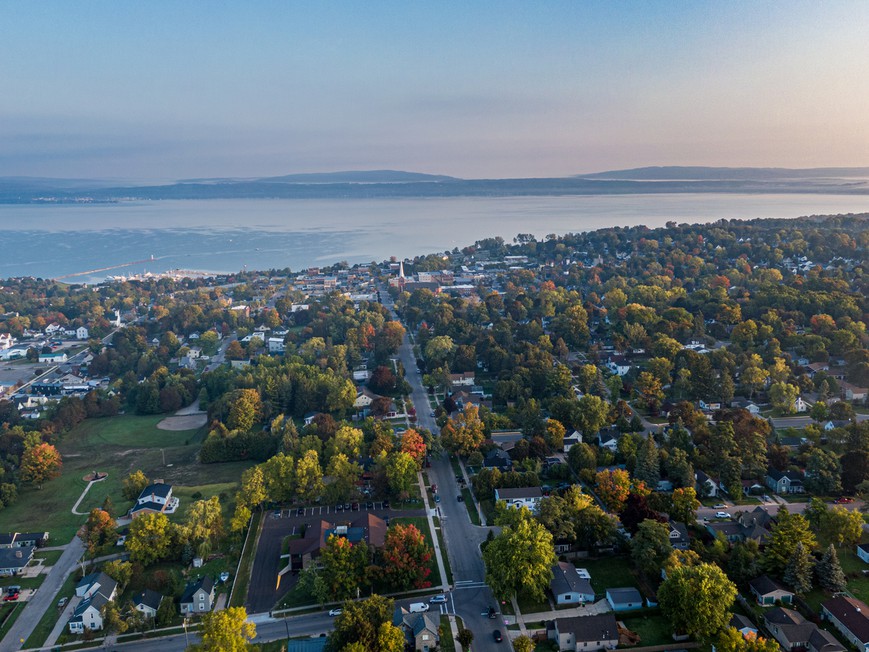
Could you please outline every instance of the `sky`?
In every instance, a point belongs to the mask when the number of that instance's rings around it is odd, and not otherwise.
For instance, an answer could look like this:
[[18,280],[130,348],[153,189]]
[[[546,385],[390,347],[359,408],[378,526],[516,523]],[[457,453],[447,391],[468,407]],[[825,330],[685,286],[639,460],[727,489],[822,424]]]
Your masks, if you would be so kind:
[[336,170],[399,169],[472,178],[565,176],[587,172],[652,165],[771,166],[782,167],[869,166],[869,2],[718,2],[688,1],[413,2],[209,1],[87,2],[4,0],[0,5],[0,175],[149,180],[208,177],[251,177]]

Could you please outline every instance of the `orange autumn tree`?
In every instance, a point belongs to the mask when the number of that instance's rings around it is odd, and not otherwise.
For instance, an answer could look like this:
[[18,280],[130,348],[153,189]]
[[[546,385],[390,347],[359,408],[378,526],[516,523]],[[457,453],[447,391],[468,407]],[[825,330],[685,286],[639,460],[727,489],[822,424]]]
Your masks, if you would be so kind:
[[401,451],[410,455],[417,463],[421,467],[426,455],[426,446],[422,437],[415,429],[408,429],[401,435]]
[[384,545],[381,552],[383,574],[389,586],[396,590],[405,590],[411,588],[426,588],[432,585],[427,579],[431,572],[430,563],[433,553],[423,534],[413,524],[392,526],[387,532]]
[[61,455],[53,445],[43,442],[27,448],[21,457],[21,478],[23,482],[36,485],[40,490],[46,481],[57,477],[61,474],[62,462]]
[[631,490],[631,483],[629,473],[622,469],[607,469],[597,473],[595,477],[597,492],[609,511],[616,512],[620,512],[624,507]]

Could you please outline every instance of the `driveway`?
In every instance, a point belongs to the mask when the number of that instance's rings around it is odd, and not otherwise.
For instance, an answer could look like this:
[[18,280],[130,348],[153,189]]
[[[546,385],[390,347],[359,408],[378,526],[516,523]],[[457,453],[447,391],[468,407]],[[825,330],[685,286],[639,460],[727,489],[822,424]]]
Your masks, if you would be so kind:
[[84,551],[84,545],[78,537],[74,537],[66,547],[63,553],[57,562],[51,569],[42,584],[26,605],[18,618],[0,643],[0,652],[13,652],[22,648],[23,642],[27,640],[43,615],[47,610],[55,608],[57,593],[69,574],[74,571],[80,558]]

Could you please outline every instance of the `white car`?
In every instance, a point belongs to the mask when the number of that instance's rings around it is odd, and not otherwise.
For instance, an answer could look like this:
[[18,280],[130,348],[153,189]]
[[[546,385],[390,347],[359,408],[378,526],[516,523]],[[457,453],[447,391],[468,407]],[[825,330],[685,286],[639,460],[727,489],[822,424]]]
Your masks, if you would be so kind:
[[717,513],[716,511],[716,518],[727,519],[731,518],[731,514],[722,511],[718,511]]
[[331,609],[328,613],[329,616],[337,616],[341,614],[343,609],[339,608],[333,608],[335,609]]
[[446,596],[443,594],[432,596],[428,602],[437,604],[438,603],[446,603],[447,601]]

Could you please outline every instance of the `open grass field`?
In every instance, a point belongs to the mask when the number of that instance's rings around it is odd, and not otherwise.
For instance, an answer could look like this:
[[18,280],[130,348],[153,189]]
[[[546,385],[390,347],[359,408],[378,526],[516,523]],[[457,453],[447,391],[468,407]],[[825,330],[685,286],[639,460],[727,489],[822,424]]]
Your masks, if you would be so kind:
[[164,416],[123,416],[86,420],[61,438],[58,448],[63,457],[62,476],[46,483],[43,489],[25,488],[15,504],[0,511],[0,531],[34,531],[49,530],[52,544],[62,544],[69,541],[87,518],[83,515],[72,514],[71,509],[87,485],[82,477],[94,471],[108,473],[108,478],[93,485],[77,510],[84,514],[101,505],[107,496],[111,497],[116,513],[123,513],[130,505],[121,495],[122,482],[130,472],[140,469],[151,479],[161,479],[173,485],[173,492],[182,499],[181,513],[193,493],[199,491],[205,498],[223,492],[230,496],[243,470],[253,464],[248,462],[202,465],[197,460],[199,445],[206,433],[204,428],[186,431],[159,430],[156,425]]

